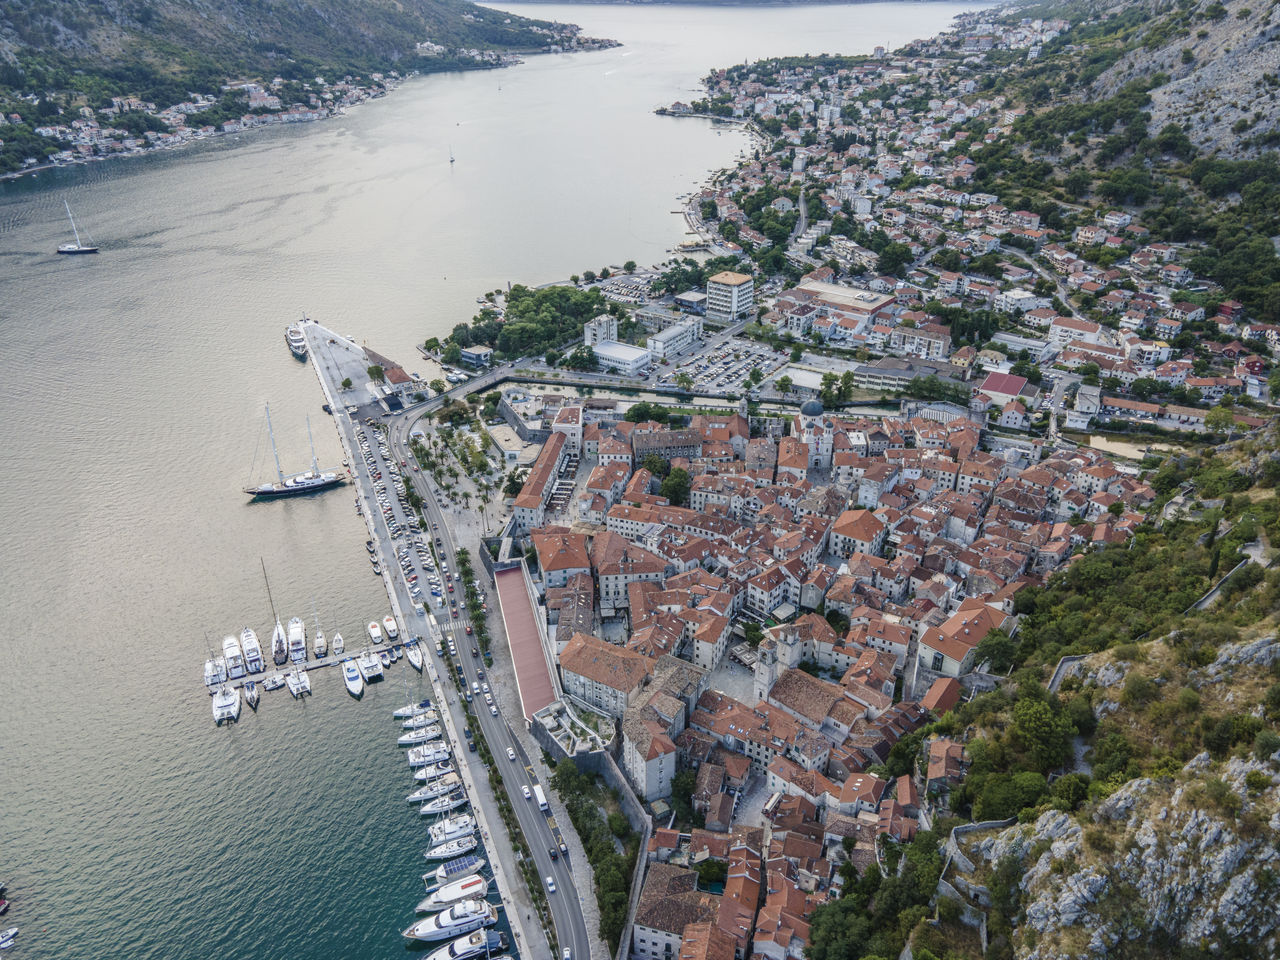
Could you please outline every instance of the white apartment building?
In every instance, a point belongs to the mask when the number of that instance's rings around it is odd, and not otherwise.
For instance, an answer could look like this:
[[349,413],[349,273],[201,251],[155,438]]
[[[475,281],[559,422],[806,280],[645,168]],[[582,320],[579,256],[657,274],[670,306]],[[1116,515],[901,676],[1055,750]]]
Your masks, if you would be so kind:
[[724,271],[709,278],[707,285],[707,316],[712,319],[729,322],[748,317],[754,309],[754,282],[751,276],[730,271]]

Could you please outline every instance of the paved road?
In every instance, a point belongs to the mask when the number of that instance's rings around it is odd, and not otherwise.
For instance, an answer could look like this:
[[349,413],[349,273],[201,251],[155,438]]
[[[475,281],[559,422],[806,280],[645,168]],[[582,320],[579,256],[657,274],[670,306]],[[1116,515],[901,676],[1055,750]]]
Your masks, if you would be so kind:
[[[495,716],[480,695],[472,705],[533,857],[545,891],[547,878],[554,880],[556,892],[547,894],[560,947],[570,946],[574,958],[590,957],[590,940],[579,899],[592,892],[578,890],[567,858],[559,855],[560,833],[553,816],[540,810],[535,800],[525,800],[521,786],[528,785],[531,789],[538,782],[520,743],[512,733],[500,710]],[[448,517],[437,499],[439,492],[428,477],[410,468],[406,474],[424,500],[424,512],[432,528],[426,534],[432,543],[438,537],[437,554],[453,573],[457,571],[456,550],[465,545],[473,558],[473,569],[491,604],[491,616],[498,616],[495,590],[478,558],[479,543],[456,544]],[[459,614],[442,620],[440,608],[435,611],[447,654],[447,636],[451,634],[457,645],[465,686],[485,683],[483,659],[471,655],[474,644],[465,631],[468,620],[460,582],[454,582]],[[409,432],[418,417],[412,411],[388,418],[392,456],[413,464],[408,444]],[[457,669],[446,660],[437,656],[431,643],[429,653],[445,681]],[[462,716],[456,697],[453,708]],[[513,761],[507,754],[508,748],[516,754]],[[552,860],[550,850],[557,849],[557,858]],[[526,955],[538,956],[537,950]]]

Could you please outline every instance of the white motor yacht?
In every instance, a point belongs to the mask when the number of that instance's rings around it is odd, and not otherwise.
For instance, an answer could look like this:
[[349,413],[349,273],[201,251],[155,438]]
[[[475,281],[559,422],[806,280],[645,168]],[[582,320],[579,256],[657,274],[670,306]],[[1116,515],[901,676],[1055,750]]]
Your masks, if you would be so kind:
[[440,886],[417,905],[417,912],[426,913],[441,910],[458,901],[469,899],[485,899],[489,890],[489,882],[477,872]]
[[494,931],[476,931],[458,939],[426,956],[421,960],[471,960],[471,958],[486,958],[486,960],[510,960],[509,956],[498,957],[497,952],[506,948],[506,938]]
[[250,673],[261,673],[265,668],[265,663],[260,642],[252,628],[246,626],[242,631],[240,643],[243,651],[246,669]]
[[332,651],[335,656],[344,654],[345,649],[345,643],[340,633],[335,633],[332,642]]
[[212,697],[212,711],[215,723],[220,724],[226,721],[233,721],[238,719],[241,707],[241,699],[239,689],[233,686],[222,685]]
[[398,638],[398,627],[394,617],[387,615],[382,622],[382,626],[388,638],[393,641]]
[[467,933],[497,923],[497,911],[495,907],[483,900],[465,900],[455,904],[438,914],[415,923],[403,933],[405,937],[412,940],[429,941],[448,939],[462,933]]
[[424,661],[421,651],[416,641],[411,641],[404,644],[404,653],[410,664],[414,669],[420,673],[423,669]]
[[289,658],[296,663],[304,662],[307,658],[306,636],[305,625],[301,618],[295,617],[288,622],[288,642]]
[[383,671],[380,659],[372,651],[365,649],[357,658],[356,662],[359,669],[366,682],[383,679]]
[[478,846],[478,840],[473,834],[440,844],[435,845],[424,851],[423,855],[427,860],[443,859],[448,860],[469,853]]
[[383,634],[382,627],[375,621],[370,621],[367,627],[367,630],[370,641],[375,645],[379,645],[385,642],[385,638]]
[[359,669],[354,660],[347,658],[342,663],[343,676],[345,685],[349,693],[358,700],[364,693],[364,680]]
[[454,817],[448,818],[432,825],[429,829],[430,836],[435,842],[440,843],[466,836],[473,834],[476,829],[476,821],[470,814],[465,814]]
[[247,673],[243,654],[238,640],[232,636],[225,636],[223,643],[223,655],[226,665],[228,679],[238,679],[244,677]]

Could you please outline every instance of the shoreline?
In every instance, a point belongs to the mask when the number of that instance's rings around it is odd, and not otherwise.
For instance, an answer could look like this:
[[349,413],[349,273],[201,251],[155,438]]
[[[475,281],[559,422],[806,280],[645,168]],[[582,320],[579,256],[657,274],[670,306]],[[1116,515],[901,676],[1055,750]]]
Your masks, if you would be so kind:
[[524,57],[552,55],[610,49],[624,45],[619,41],[605,38],[593,39],[595,45],[581,50],[560,51],[544,50],[519,50],[504,54],[512,59],[499,62],[479,64],[473,68],[423,72],[416,69],[395,80],[383,81],[383,91],[353,103],[339,105],[327,114],[291,121],[276,119],[235,130],[218,130],[193,135],[177,143],[159,144],[112,154],[77,158],[63,162],[49,161],[19,170],[0,174],[0,184],[16,182],[25,177],[37,178],[39,173],[52,170],[73,169],[110,161],[135,159],[182,149],[197,144],[264,130],[322,122],[346,116],[349,110],[386,97],[412,79],[487,71],[494,71],[521,65]]

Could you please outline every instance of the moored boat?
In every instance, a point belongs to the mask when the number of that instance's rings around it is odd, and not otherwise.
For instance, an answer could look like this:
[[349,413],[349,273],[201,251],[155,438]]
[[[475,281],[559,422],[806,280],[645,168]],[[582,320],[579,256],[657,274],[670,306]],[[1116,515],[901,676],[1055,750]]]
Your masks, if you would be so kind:
[[489,882],[477,872],[443,884],[421,901],[416,908],[418,913],[426,913],[443,909],[460,900],[473,899],[485,899],[489,890]]
[[285,341],[290,351],[297,359],[305,361],[308,354],[308,350],[305,336],[302,331],[300,324],[290,324],[285,331]]
[[307,659],[306,635],[305,625],[302,619],[298,617],[292,617],[288,625],[288,642],[289,658],[296,663],[301,663]]
[[429,860],[440,859],[452,859],[471,852],[478,846],[478,840],[475,836],[471,835],[431,846],[423,854],[424,858]]
[[286,630],[278,618],[272,634],[272,655],[275,665],[280,666],[288,662],[288,646]]
[[359,669],[354,660],[347,658],[342,663],[343,677],[346,688],[351,695],[358,699],[364,694],[364,680]]
[[206,661],[204,672],[204,682],[212,696],[215,688],[227,680],[225,661],[222,657],[212,657]]
[[498,951],[506,949],[507,943],[506,938],[500,933],[491,930],[474,932],[458,939],[426,956],[421,960],[469,960],[482,957],[488,960],[510,960],[509,957],[496,955]]
[[417,922],[403,932],[407,939],[421,941],[431,941],[447,939],[492,925],[497,922],[497,910],[493,905],[483,900],[464,900],[454,904],[438,914]]
[[237,720],[239,716],[241,705],[240,691],[236,687],[224,685],[214,694],[211,702],[213,717],[216,724]]
[[397,742],[398,746],[407,747],[425,743],[439,737],[441,732],[438,724],[432,726],[409,731],[400,736]]
[[409,704],[393,711],[393,717],[399,719],[413,717],[430,709],[432,705],[431,700],[425,699],[415,704]]
[[456,773],[449,773],[433,779],[406,798],[409,803],[423,802],[461,789],[462,785],[461,780]]
[[415,640],[405,643],[404,648],[405,655],[412,667],[419,673],[423,670],[424,662],[423,656],[418,644]]
[[414,770],[414,779],[418,782],[429,782],[453,772],[455,768],[451,761],[441,760]]
[[240,644],[243,651],[246,669],[250,673],[259,673],[265,669],[265,664],[260,643],[255,632],[247,626],[242,630]]
[[366,682],[383,679],[383,671],[381,662],[377,655],[366,648],[356,659],[357,665]]
[[244,700],[252,709],[256,711],[260,701],[260,689],[257,682],[253,680],[248,680],[244,685]]
[[451,812],[467,805],[469,801],[466,795],[462,792],[458,792],[438,797],[423,803],[420,809],[420,816],[433,816]]
[[375,621],[370,621],[367,627],[368,635],[371,643],[375,645],[379,645],[385,642],[385,638],[380,624]]
[[393,641],[398,638],[398,627],[396,621],[392,616],[388,615],[382,620],[382,626],[388,638]]
[[340,633],[335,632],[332,642],[332,651],[335,656],[342,655],[345,651],[345,642]]
[[247,673],[243,654],[238,640],[232,636],[226,636],[223,642],[223,658],[226,664],[227,678],[232,680],[244,677]]
[[286,681],[292,695],[296,698],[300,698],[311,692],[310,678],[308,672],[296,666],[286,675]]
[[477,826],[475,818],[468,814],[463,814],[434,823],[429,829],[430,836],[435,842],[440,843],[474,834]]
[[411,748],[408,752],[408,762],[411,767],[417,767],[430,765],[448,759],[451,754],[448,748],[442,740]]
[[413,730],[432,725],[438,720],[438,715],[436,711],[432,709],[427,709],[421,713],[402,722],[402,729],[407,730]]
[[264,690],[269,691],[278,689],[286,685],[286,678],[282,673],[277,673],[265,678],[262,684]]
[[423,875],[423,880],[427,887],[427,893],[433,892],[444,884],[460,877],[479,872],[486,864],[485,859],[472,855],[467,855],[449,861],[437,867],[435,871]]

